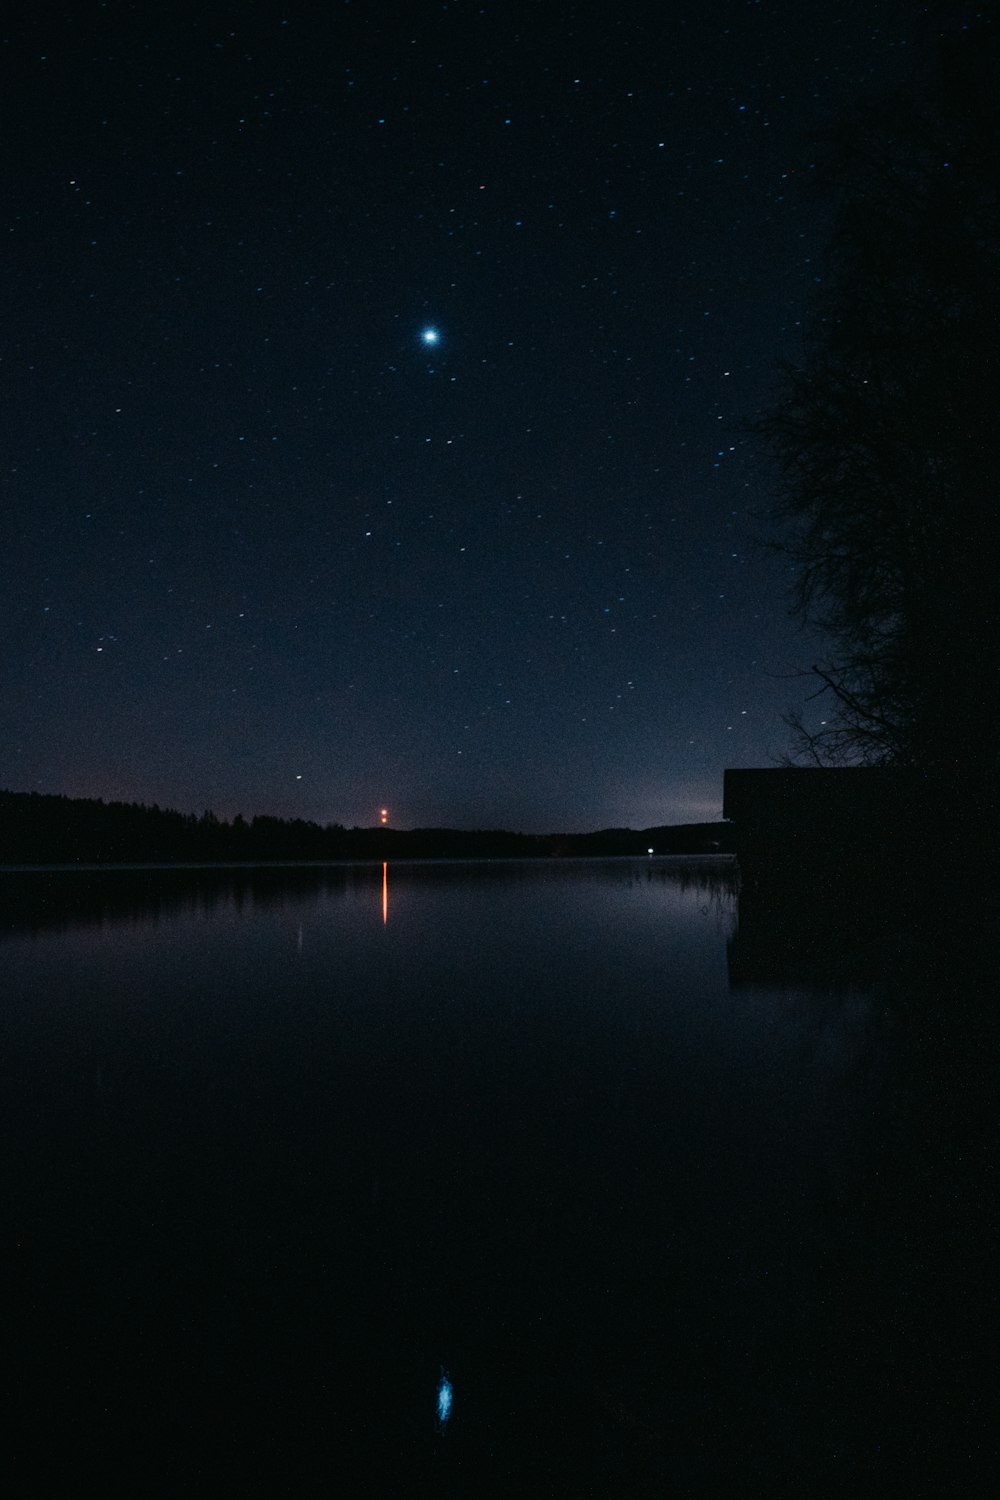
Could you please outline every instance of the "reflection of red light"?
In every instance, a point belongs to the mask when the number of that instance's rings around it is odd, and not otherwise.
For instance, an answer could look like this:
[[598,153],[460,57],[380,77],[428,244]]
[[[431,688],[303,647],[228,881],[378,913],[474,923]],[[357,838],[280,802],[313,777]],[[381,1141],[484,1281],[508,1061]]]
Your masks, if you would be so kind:
[[388,820],[388,811],[386,808],[382,808],[380,812],[380,822],[383,826],[387,824]]

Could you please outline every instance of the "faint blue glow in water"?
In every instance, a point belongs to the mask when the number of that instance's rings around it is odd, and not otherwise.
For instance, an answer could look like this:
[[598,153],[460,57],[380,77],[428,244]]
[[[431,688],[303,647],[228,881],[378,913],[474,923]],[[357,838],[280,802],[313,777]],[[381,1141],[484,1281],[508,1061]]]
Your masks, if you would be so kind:
[[437,1393],[437,1410],[438,1422],[441,1429],[445,1427],[451,1414],[453,1395],[452,1385],[445,1371],[442,1366]]

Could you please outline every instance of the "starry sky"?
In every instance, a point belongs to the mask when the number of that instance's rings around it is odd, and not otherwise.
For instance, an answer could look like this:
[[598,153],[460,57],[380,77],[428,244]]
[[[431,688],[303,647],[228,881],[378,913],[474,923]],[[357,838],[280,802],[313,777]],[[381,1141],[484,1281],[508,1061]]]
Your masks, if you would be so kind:
[[0,786],[215,810],[373,824],[384,804],[394,824],[577,830],[719,817],[724,767],[768,765],[789,746],[782,712],[800,705],[814,648],[787,615],[784,565],[755,545],[770,481],[746,426],[775,390],[777,361],[796,358],[811,295],[823,278],[830,209],[812,187],[816,130],[907,71],[927,7],[892,3],[802,5],[801,0],[675,0],[671,5],[495,3],[123,3],[19,8],[3,35],[4,240]]

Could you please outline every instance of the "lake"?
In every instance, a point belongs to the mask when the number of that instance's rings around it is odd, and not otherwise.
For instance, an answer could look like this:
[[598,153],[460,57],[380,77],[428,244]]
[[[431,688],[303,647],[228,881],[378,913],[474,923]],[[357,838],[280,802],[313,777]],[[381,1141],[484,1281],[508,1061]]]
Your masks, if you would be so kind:
[[[803,941],[800,916],[740,907],[731,861],[650,860],[2,874],[2,1093],[8,1262],[5,1290],[9,1493],[70,1492],[112,1482],[138,1493],[420,1495],[758,1494],[796,1485],[816,1493],[874,1494],[910,1467],[970,1475],[989,1443],[976,1366],[980,1302],[990,1281],[982,1248],[982,1138],[989,1094],[967,1024],[899,982],[899,935]],[[843,947],[871,962],[844,966]]]

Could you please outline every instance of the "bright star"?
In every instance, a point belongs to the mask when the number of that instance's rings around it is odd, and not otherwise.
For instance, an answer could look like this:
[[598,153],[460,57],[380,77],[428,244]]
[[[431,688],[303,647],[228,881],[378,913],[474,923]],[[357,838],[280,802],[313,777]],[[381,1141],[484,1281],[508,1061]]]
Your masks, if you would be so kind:
[[440,333],[435,327],[427,327],[422,330],[421,335],[422,342],[427,345],[435,345],[439,343],[440,339]]

